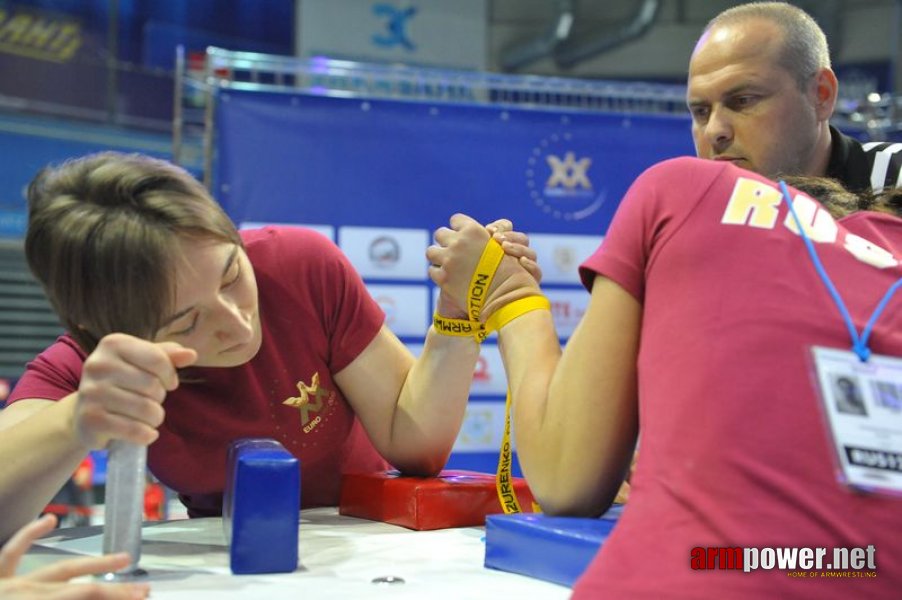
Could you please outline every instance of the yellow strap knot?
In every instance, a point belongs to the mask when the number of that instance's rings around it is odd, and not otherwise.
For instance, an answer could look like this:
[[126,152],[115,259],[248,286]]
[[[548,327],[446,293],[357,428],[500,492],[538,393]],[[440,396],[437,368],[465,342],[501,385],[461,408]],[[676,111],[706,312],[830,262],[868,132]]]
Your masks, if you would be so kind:
[[547,298],[541,295],[534,295],[511,302],[498,309],[484,324],[480,322],[481,310],[499,264],[504,255],[501,245],[495,239],[490,239],[483,252],[471,279],[467,297],[467,305],[468,319],[457,319],[443,317],[436,312],[433,316],[433,325],[436,331],[443,335],[459,337],[474,337],[479,344],[492,333],[499,330],[509,322],[529,312],[542,309],[550,310],[550,303]]

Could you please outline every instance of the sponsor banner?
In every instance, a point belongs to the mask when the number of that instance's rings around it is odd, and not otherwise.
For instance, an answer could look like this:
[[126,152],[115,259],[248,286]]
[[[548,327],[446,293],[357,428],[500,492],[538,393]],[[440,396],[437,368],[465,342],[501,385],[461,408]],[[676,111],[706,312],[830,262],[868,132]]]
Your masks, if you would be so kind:
[[602,236],[622,196],[635,178],[650,165],[666,158],[692,153],[689,117],[650,115],[625,116],[592,111],[557,111],[483,105],[347,98],[234,90],[223,90],[216,106],[217,137],[216,194],[235,222],[299,220],[341,226],[422,228],[429,231],[446,224],[453,213],[462,212],[486,224],[502,216],[511,219],[520,231]]
[[471,387],[471,396],[505,396],[507,391],[506,377],[500,352],[496,344],[486,342],[481,345],[480,352],[474,371],[473,380]]
[[456,0],[450,3],[445,0],[409,0],[402,2],[371,0],[303,0],[297,13],[297,53],[303,57],[321,55],[336,58],[368,61],[402,63],[479,70],[488,69],[488,0]]
[[[7,107],[19,107],[82,119],[103,121],[122,126],[136,125],[141,128],[171,122],[173,117],[173,74],[122,66],[110,55],[111,49],[107,47],[107,3],[93,2],[31,2],[0,2],[0,95]],[[57,10],[46,10],[25,4],[56,5]],[[126,26],[128,11],[122,11],[120,26]],[[128,40],[124,28],[118,41]]]
[[311,224],[301,223],[275,222],[249,221],[244,221],[239,224],[239,229],[256,229],[268,226],[279,226],[300,227],[312,230],[317,232],[335,242],[335,227],[328,225]]
[[428,230],[394,228],[340,227],[338,231],[340,247],[362,277],[374,279],[390,279],[423,281],[427,278],[425,252],[430,240]]
[[590,296],[588,292],[582,289],[576,290],[545,290],[545,294],[551,303],[551,310],[554,324],[559,336],[563,339],[570,337],[584,314],[588,304]]
[[[406,244],[401,244],[397,272],[387,272],[395,251],[389,243],[376,244],[372,261],[368,244],[347,248],[342,227],[432,231],[447,224],[451,213],[462,212],[486,224],[500,217],[509,217],[520,231],[534,232],[547,284],[571,289],[547,290],[560,336],[569,336],[584,311],[589,295],[577,285],[576,265],[595,250],[625,190],[648,165],[670,157],[693,153],[688,116],[616,114],[581,110],[377,99],[231,90],[221,90],[215,118],[217,125],[214,191],[231,218],[237,222],[281,222],[295,220],[334,226],[346,253],[363,276],[386,285],[367,285],[387,314],[389,327],[406,339],[425,335],[439,292],[429,281],[425,253],[431,238],[425,235],[413,252],[417,267],[406,274]],[[488,396],[503,400],[506,390],[500,358],[492,337],[474,374],[473,393],[484,420]],[[484,450],[466,452],[468,462],[482,456],[497,464],[503,420],[500,415],[493,423],[498,437]],[[302,6],[340,3],[303,1]],[[555,240],[553,233],[573,236]],[[468,439],[476,439],[474,424]]]
[[86,43],[86,32],[79,19],[71,15],[59,13],[37,11],[29,7],[12,5],[0,7],[0,53],[8,54],[57,63],[67,63],[77,56]]
[[578,269],[579,265],[597,250],[604,236],[576,235],[564,235],[529,233],[530,247],[535,249],[538,255],[538,262],[542,270],[542,284],[580,284]]
[[419,286],[412,285],[366,284],[370,293],[386,314],[385,324],[398,336],[424,337],[428,326],[431,321],[430,317],[427,313],[428,303],[428,290],[425,285]]
[[496,460],[502,441],[504,426],[504,411],[505,405],[503,401],[495,402],[470,402],[467,407],[463,423],[453,449],[454,452],[493,452]]

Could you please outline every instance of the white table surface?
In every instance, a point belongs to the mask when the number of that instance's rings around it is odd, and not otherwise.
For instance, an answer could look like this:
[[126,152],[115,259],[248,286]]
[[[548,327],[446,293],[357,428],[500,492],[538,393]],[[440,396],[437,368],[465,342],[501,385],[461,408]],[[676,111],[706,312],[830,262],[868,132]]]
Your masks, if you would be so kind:
[[[562,599],[570,596],[569,588],[515,574],[488,569],[483,566],[485,549],[484,528],[474,527],[419,532],[388,524],[338,515],[335,507],[302,510],[299,533],[299,567],[294,573],[263,575],[232,575],[229,566],[229,558],[221,518],[211,518],[144,523],[140,566],[148,572],[152,598],[165,600],[206,598],[270,600],[385,598],[454,599],[500,598]],[[56,530],[39,541],[23,559],[21,573],[66,557],[101,554],[102,526]],[[386,577],[402,578],[405,583],[377,584],[372,580]]]

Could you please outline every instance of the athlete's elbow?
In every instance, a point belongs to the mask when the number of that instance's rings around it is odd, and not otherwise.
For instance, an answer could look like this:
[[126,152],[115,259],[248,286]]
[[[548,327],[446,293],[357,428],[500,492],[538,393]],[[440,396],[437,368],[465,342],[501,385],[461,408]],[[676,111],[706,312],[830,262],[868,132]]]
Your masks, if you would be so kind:
[[599,517],[611,506],[614,496],[601,498],[578,492],[559,489],[553,492],[534,491],[534,495],[543,513],[552,516],[586,517],[593,518]]
[[612,504],[619,488],[619,483],[614,476],[608,481],[603,481],[598,477],[572,472],[565,477],[559,473],[550,473],[548,477],[537,477],[530,479],[531,473],[526,472],[527,480],[533,495],[544,514],[559,516],[588,517],[598,517],[608,510]]
[[447,462],[449,456],[449,452],[430,452],[426,453],[418,453],[412,456],[397,457],[388,461],[403,474],[401,475],[424,477],[430,477],[438,475],[444,467]]

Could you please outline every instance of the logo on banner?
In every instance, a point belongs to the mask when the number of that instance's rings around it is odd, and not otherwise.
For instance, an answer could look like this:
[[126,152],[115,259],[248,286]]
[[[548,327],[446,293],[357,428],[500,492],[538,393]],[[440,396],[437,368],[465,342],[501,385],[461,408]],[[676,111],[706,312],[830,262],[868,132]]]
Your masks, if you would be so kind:
[[494,415],[493,411],[487,408],[479,409],[469,408],[460,431],[458,449],[463,448],[477,448],[492,443],[494,431],[493,421]]
[[399,262],[401,252],[399,243],[395,238],[387,236],[380,236],[371,241],[368,252],[370,260],[375,266],[382,268],[388,268],[394,266]]
[[560,272],[567,273],[576,269],[578,260],[574,248],[567,246],[555,246],[553,252],[553,262]]
[[385,324],[391,326],[395,321],[397,314],[395,299],[389,296],[383,296],[374,297],[374,299],[386,315]]
[[489,368],[488,362],[486,358],[480,355],[477,359],[477,362],[474,370],[473,381],[483,383],[489,382],[492,378]]
[[592,158],[586,152],[582,152],[575,144],[571,133],[555,133],[543,139],[534,147],[528,160],[527,175],[527,185],[532,202],[545,213],[557,219],[570,220],[580,220],[588,217],[600,209],[604,201],[604,193],[599,193],[594,187],[591,174]]
[[416,13],[416,7],[401,8],[385,3],[373,4],[373,13],[383,21],[386,31],[372,35],[372,40],[375,45],[386,48],[402,47],[409,51],[415,51],[416,47],[407,35],[407,26],[410,20]]
[[587,176],[587,171],[592,162],[590,158],[584,157],[577,160],[573,152],[567,152],[563,160],[559,157],[552,154],[546,155],[546,160],[552,172],[545,185],[546,193],[554,189],[553,193],[572,192],[578,187],[588,191],[592,191],[592,186]]
[[0,52],[23,56],[35,59],[62,63],[70,61],[84,43],[82,28],[78,21],[66,17],[52,16],[26,12],[16,9],[12,12],[0,9]]
[[581,319],[584,312],[584,308],[575,305],[568,300],[559,299],[551,301],[551,310],[554,321],[561,326],[575,326]]

